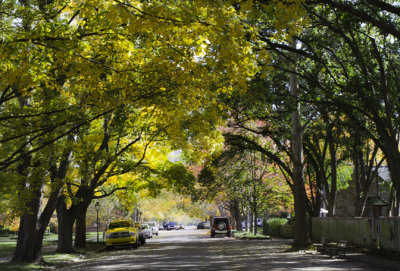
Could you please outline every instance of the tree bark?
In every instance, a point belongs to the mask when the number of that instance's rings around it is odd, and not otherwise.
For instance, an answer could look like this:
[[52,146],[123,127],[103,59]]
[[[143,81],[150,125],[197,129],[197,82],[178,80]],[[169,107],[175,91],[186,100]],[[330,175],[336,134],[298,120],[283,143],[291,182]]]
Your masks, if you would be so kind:
[[17,245],[11,262],[42,262],[41,253],[42,243],[44,232],[43,228],[45,229],[48,224],[44,225],[40,223],[38,215],[40,211],[43,193],[44,185],[38,190],[36,191],[27,205],[28,211],[23,214],[20,219],[20,225],[18,233]]
[[258,213],[257,199],[256,198],[252,198],[254,199],[253,204],[253,209],[254,221],[253,219],[254,223],[253,223],[254,228],[253,232],[256,236],[257,235],[258,227],[257,213]]
[[236,228],[238,231],[242,231],[243,230],[241,220],[241,216],[239,206],[239,201],[236,199],[234,199],[231,206],[232,206],[232,210],[233,216],[236,222]]
[[328,196],[328,216],[332,217],[335,216],[335,209],[337,189],[337,162],[336,149],[333,137],[332,130],[332,126],[328,128],[327,134],[327,138],[329,146],[330,160],[331,175],[330,190]]
[[77,248],[82,248],[86,247],[86,217],[88,205],[85,204],[85,206],[80,206],[78,209],[76,217],[76,229],[74,247]]
[[75,219],[73,214],[73,210],[67,208],[65,201],[65,197],[61,196],[57,205],[58,232],[58,241],[57,252],[62,253],[74,253],[73,242],[73,226],[75,222]]
[[392,211],[393,216],[399,216],[399,212],[400,184],[400,169],[398,165],[400,165],[400,154],[398,150],[398,145],[394,139],[394,144],[389,144],[392,142],[386,142],[386,151],[385,153],[393,185],[395,189],[395,195],[396,195],[394,203],[394,207]]
[[86,247],[86,209],[84,212],[80,211],[77,216],[76,221],[76,226],[75,237],[74,248],[82,248]]
[[[57,205],[58,200],[61,194],[63,181],[66,175],[70,162],[71,154],[72,154],[71,150],[67,150],[64,155],[60,163],[59,167],[54,170],[51,175],[52,183],[54,186],[52,191],[44,208],[42,210],[42,203],[45,185],[43,184],[42,180],[37,179],[36,183],[30,183],[30,187],[33,189],[32,196],[26,206],[27,210],[20,220],[20,224],[16,248],[11,262],[42,262],[41,252],[43,239],[46,228]],[[27,166],[25,166],[25,170],[27,170]]]
[[[295,104],[296,106],[292,113],[292,137],[291,141],[292,145],[293,181],[294,206],[295,216],[295,230],[293,246],[296,247],[303,247],[309,244],[309,233],[307,225],[306,204],[306,195],[304,179],[303,164],[303,132],[301,124],[300,103],[298,100],[299,92],[298,80],[296,75],[294,72],[290,74],[290,93],[292,98],[296,100]],[[296,43],[294,40],[292,47],[296,48]]]
[[16,249],[11,262],[41,262],[42,260],[41,255],[42,243],[45,231],[48,224],[55,209],[57,201],[60,196],[61,191],[60,187],[56,188],[50,195],[45,207],[42,212],[42,202],[44,191],[44,185],[42,185],[41,189],[38,189],[29,203],[29,211],[24,214],[21,218]]

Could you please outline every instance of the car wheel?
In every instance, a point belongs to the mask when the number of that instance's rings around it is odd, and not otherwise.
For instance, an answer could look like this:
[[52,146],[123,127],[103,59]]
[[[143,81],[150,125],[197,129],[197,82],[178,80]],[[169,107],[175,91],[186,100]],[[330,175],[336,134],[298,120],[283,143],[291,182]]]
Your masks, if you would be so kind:
[[135,244],[137,247],[138,249],[141,245],[140,238],[138,238],[136,244]]
[[217,226],[218,230],[220,230],[221,231],[226,229],[226,224],[224,222],[220,222]]

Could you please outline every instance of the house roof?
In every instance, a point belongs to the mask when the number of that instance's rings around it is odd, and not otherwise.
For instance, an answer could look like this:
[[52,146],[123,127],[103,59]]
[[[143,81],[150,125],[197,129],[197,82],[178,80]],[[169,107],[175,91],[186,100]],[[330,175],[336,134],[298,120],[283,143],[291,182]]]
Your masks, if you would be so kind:
[[[379,178],[380,178],[385,181],[387,182],[391,181],[390,173],[388,167],[386,166],[380,166],[378,169],[378,174]],[[373,169],[374,171],[376,167],[374,165]]]

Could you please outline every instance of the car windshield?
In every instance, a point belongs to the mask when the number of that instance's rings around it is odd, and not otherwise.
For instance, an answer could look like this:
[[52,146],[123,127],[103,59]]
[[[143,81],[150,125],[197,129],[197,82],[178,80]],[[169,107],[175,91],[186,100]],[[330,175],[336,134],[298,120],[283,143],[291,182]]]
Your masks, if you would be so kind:
[[110,223],[108,228],[111,229],[118,228],[127,227],[131,227],[132,225],[130,221],[121,221],[117,222],[114,222]]

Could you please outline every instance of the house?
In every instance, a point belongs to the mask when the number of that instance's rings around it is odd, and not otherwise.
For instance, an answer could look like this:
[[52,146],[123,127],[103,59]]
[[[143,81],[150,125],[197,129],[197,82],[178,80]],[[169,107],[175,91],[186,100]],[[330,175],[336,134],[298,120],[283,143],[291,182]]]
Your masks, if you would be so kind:
[[[372,182],[368,193],[367,200],[365,206],[364,216],[368,217],[372,215],[371,204],[378,199],[382,200],[387,203],[389,198],[389,194],[390,186],[391,182],[390,173],[387,166],[380,166],[378,169],[378,178],[374,178]],[[356,184],[353,178],[347,189],[338,191],[336,197],[335,216],[342,217],[351,217],[355,216],[356,196]],[[382,211],[382,215],[386,213],[386,206]]]

